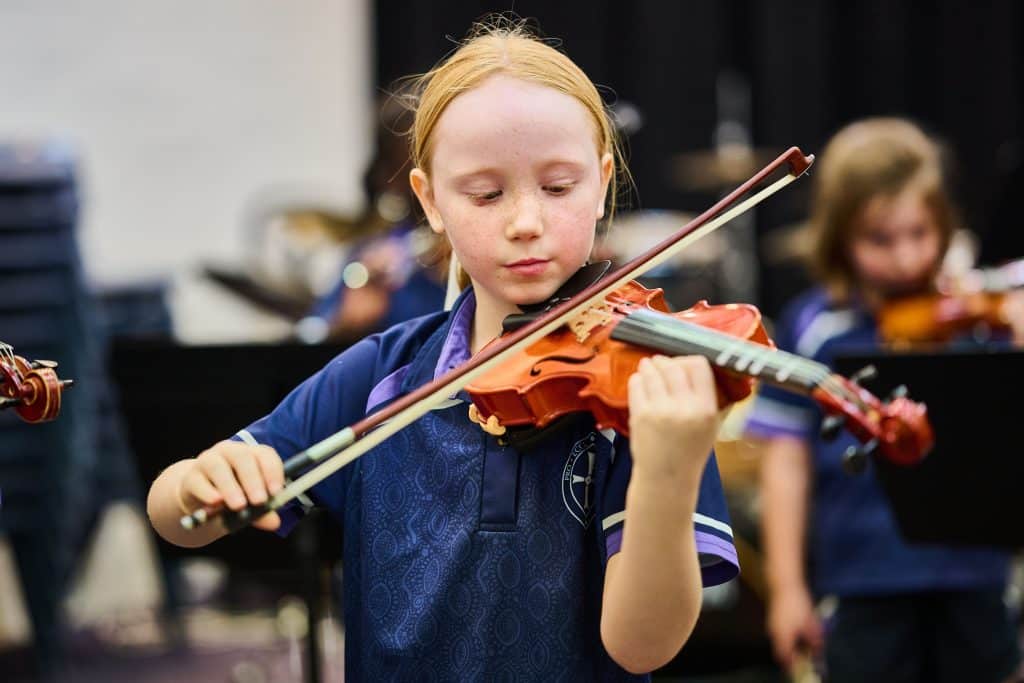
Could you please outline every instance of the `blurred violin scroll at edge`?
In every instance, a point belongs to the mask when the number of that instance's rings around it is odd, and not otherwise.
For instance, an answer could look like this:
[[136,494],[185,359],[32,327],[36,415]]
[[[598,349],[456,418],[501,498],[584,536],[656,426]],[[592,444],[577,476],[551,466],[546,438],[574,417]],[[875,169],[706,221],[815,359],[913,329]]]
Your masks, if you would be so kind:
[[45,360],[30,360],[14,354],[13,347],[0,341],[0,410],[11,409],[23,420],[30,423],[46,422],[56,419],[60,411],[63,390],[73,385],[73,380],[60,380],[55,371],[57,362]]

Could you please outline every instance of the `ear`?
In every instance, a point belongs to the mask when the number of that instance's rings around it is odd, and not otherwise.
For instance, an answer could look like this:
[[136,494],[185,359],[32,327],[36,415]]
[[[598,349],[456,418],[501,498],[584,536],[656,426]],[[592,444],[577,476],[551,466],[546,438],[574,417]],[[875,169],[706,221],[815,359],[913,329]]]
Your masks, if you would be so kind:
[[605,153],[600,160],[601,186],[602,187],[601,196],[597,209],[597,214],[596,218],[600,219],[604,217],[607,195],[610,181],[614,167],[614,156],[610,153]]
[[417,167],[410,170],[409,179],[411,187],[417,197],[433,231],[438,234],[444,234],[444,226],[434,200],[433,190],[428,175],[423,170]]

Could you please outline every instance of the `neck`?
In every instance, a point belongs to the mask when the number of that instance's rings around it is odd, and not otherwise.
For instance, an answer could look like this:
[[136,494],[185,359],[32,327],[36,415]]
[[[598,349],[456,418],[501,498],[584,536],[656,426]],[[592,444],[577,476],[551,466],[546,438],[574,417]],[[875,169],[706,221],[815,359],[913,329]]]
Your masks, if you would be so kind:
[[862,286],[859,290],[859,297],[865,308],[872,312],[877,311],[882,307],[886,300],[886,298],[881,290],[873,287],[868,287]]
[[509,314],[521,312],[519,308],[509,303],[497,301],[481,288],[475,288],[476,306],[471,332],[470,347],[471,354],[475,354],[490,342],[502,333],[502,322]]
[[714,366],[740,374],[761,379],[767,382],[804,394],[809,394],[822,383],[829,380],[831,373],[828,368],[814,361],[676,318],[669,314],[647,309],[640,309],[631,313],[617,323],[610,338],[651,348],[670,355],[700,355],[708,359]]

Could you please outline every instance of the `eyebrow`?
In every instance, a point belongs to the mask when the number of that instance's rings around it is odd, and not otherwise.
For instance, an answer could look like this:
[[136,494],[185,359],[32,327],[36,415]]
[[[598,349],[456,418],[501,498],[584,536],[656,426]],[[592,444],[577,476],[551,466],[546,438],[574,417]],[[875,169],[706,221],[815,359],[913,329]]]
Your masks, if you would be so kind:
[[502,175],[496,168],[489,167],[485,167],[459,173],[453,174],[450,179],[452,183],[460,184],[478,179],[491,179],[499,177]]
[[[501,170],[495,167],[483,167],[451,175],[452,183],[461,183],[474,180],[478,178],[496,178],[504,175]],[[587,165],[583,162],[567,159],[555,159],[542,162],[536,169],[541,173],[564,169],[569,171],[578,173],[584,171]]]
[[540,165],[540,170],[543,172],[551,170],[559,170],[564,167],[568,170],[576,172],[581,172],[585,170],[586,164],[578,161],[565,159],[558,159],[545,162]]

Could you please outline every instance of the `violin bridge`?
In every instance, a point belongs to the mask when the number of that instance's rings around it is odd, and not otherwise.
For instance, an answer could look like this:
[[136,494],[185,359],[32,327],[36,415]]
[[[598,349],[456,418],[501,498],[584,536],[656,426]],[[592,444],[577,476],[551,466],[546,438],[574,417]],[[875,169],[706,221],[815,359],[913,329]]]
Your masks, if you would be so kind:
[[569,322],[569,328],[575,335],[578,341],[582,344],[587,339],[595,328],[608,323],[612,320],[612,315],[611,308],[606,302],[602,302],[586,309],[581,312]]

